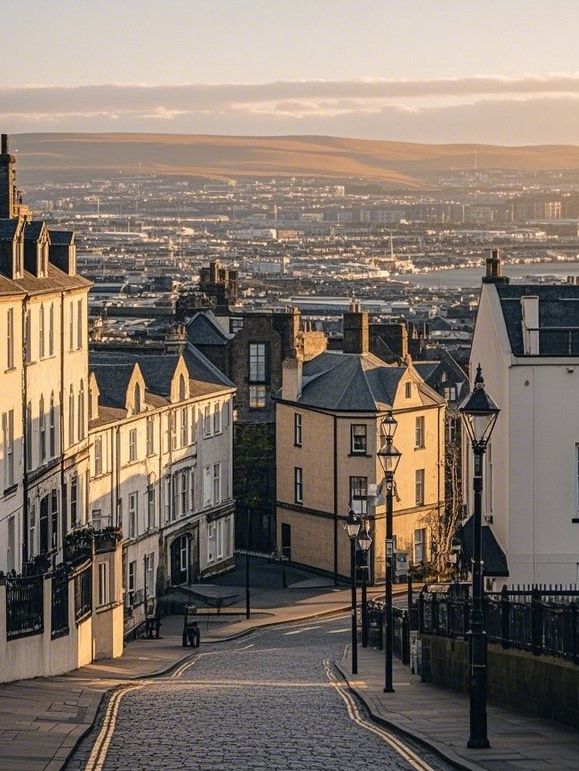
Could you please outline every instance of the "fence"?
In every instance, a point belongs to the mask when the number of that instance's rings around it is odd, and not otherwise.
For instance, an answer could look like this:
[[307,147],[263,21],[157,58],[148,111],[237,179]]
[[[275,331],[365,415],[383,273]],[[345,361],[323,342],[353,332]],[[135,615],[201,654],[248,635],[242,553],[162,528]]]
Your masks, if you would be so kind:
[[74,577],[75,611],[75,620],[77,624],[92,613],[92,565],[88,565],[77,573]]
[[[410,629],[415,628],[411,624],[411,620],[414,614],[409,615],[407,611],[397,607],[393,607],[393,653],[405,664],[410,663]],[[367,604],[367,610],[369,633],[369,641],[378,648],[383,649],[384,609],[384,602],[380,600],[370,600]]]
[[51,639],[55,639],[69,634],[69,578],[67,570],[63,567],[53,573],[52,578],[51,605]]
[[43,575],[34,576],[6,578],[6,609],[7,617],[6,621],[7,639],[11,640],[32,635],[42,634],[44,629]]
[[[485,625],[489,642],[500,644],[505,649],[512,648],[531,651],[535,655],[550,655],[560,657],[579,665],[579,590],[536,589],[505,590],[497,594],[486,594],[484,603]],[[471,605],[470,598],[443,594],[422,592],[419,601],[419,628],[421,633],[453,637],[464,637],[468,634]]]

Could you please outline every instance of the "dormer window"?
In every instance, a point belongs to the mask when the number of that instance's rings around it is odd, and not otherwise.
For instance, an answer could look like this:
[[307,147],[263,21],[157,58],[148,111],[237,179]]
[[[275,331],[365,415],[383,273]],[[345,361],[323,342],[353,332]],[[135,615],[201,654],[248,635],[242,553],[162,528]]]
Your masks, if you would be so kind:
[[405,385],[405,397],[407,398],[411,398],[412,396],[412,383],[408,381]]
[[141,409],[141,387],[139,383],[136,383],[134,390],[134,414],[140,413]]
[[185,379],[183,374],[180,374],[179,381],[179,401],[185,401],[187,397],[186,390],[186,384]]

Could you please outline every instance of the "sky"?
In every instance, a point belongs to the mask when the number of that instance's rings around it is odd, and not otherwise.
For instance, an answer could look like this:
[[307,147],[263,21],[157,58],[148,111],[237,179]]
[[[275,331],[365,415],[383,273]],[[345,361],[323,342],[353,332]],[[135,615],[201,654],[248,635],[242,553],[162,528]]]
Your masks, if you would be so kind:
[[251,0],[28,0],[12,4],[3,21],[4,32],[0,55],[0,127],[11,133],[34,131],[114,131],[266,135],[317,134],[424,142],[486,142],[498,144],[576,144],[579,137],[579,69],[576,38],[579,25],[578,0]]

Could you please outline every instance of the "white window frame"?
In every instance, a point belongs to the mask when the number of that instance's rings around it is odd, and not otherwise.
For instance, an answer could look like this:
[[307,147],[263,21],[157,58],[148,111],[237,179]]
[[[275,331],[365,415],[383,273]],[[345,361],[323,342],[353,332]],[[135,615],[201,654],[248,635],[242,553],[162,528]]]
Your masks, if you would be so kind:
[[294,446],[299,447],[303,447],[303,417],[301,413],[295,411],[294,416]]
[[214,435],[221,434],[222,430],[221,411],[221,406],[219,402],[214,405],[213,422],[213,431]]
[[129,429],[128,440],[129,438],[128,447],[128,462],[131,463],[135,462],[137,459],[137,428],[133,428]]
[[304,500],[303,487],[303,468],[295,466],[294,469],[294,501],[296,504],[303,505]]
[[212,436],[211,429],[212,429],[211,416],[211,409],[209,404],[206,404],[204,408],[203,421],[203,434],[205,438]]
[[100,562],[98,565],[98,581],[97,602],[97,606],[101,607],[110,604],[109,566],[108,562]]
[[15,357],[14,355],[15,351],[14,336],[14,308],[9,308],[7,312],[7,330],[6,337],[7,365],[6,369],[10,370],[14,368]]
[[95,436],[94,445],[94,473],[95,477],[101,476],[103,473],[103,468],[102,435]]
[[39,406],[39,453],[40,465],[42,465],[46,462],[47,454],[46,429],[46,417],[44,407],[44,397],[41,395]]
[[[413,541],[414,545],[414,563],[417,564],[426,561],[426,529],[424,528],[414,529],[414,537]],[[420,558],[418,557],[420,552]]]
[[154,431],[155,427],[154,423],[154,419],[151,415],[146,418],[147,452],[147,456],[154,455],[155,451],[154,436]]
[[221,462],[213,464],[213,493],[212,491],[213,499],[213,504],[215,505],[221,502],[222,499],[221,494]]
[[[364,423],[350,424],[350,455],[367,455],[368,437],[368,430],[367,424]],[[363,447],[356,447],[356,439],[361,439],[363,436]],[[356,433],[356,429],[363,429],[363,433]]]
[[15,482],[14,469],[14,411],[13,409],[3,414],[4,473],[4,490],[13,486]]
[[138,531],[138,492],[129,493],[128,500],[128,538],[136,538]]
[[425,469],[423,468],[421,469],[416,469],[415,474],[415,506],[425,506]]
[[183,448],[187,447],[188,441],[188,411],[187,407],[180,409],[180,447]]
[[350,476],[350,506],[356,514],[365,516],[367,512],[368,484],[368,478],[364,476]]
[[415,420],[415,449],[423,449],[425,446],[425,416],[417,416]]

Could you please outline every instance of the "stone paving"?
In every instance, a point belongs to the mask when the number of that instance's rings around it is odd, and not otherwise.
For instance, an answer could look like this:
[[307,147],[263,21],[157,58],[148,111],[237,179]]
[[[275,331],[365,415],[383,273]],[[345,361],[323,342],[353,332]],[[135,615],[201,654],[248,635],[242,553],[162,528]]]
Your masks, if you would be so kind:
[[[201,653],[192,666],[178,679],[158,681],[126,694],[119,707],[115,731],[106,756],[104,771],[124,771],[128,769],[195,769],[201,771],[287,769],[298,771],[322,771],[384,769],[411,769],[410,765],[380,738],[352,721],[340,696],[328,682],[323,660],[339,657],[350,632],[344,618],[330,621],[321,621],[258,632],[250,637]],[[71,771],[85,769],[98,729],[80,747],[67,767]],[[449,767],[430,757],[431,766],[438,771],[445,771]]]

